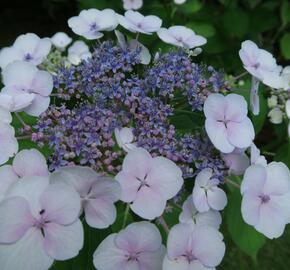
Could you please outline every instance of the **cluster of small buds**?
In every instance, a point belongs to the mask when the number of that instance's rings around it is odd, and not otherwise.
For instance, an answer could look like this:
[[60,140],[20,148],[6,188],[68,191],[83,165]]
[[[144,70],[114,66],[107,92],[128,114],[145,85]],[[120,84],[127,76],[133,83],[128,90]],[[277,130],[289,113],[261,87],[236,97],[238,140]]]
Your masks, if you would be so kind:
[[268,114],[268,116],[270,120],[273,124],[279,124],[283,122],[283,118],[288,118],[286,112],[286,103],[290,98],[290,91],[286,91],[282,89],[278,89],[274,91],[272,89],[271,94],[271,95],[267,100],[268,106],[271,110]]

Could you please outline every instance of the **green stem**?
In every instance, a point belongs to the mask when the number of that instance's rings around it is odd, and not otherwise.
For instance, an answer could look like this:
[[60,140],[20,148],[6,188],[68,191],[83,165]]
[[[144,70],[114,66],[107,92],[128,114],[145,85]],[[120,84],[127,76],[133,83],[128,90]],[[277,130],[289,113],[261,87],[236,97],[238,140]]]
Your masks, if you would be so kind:
[[124,218],[122,228],[124,229],[127,223],[128,216],[130,208],[130,204],[128,203],[127,203],[124,215]]
[[170,232],[169,226],[168,225],[163,217],[164,216],[160,216],[158,219],[158,220],[160,224],[164,229],[167,234]]
[[226,179],[226,182],[239,189],[240,189],[240,185],[237,183],[229,179]]

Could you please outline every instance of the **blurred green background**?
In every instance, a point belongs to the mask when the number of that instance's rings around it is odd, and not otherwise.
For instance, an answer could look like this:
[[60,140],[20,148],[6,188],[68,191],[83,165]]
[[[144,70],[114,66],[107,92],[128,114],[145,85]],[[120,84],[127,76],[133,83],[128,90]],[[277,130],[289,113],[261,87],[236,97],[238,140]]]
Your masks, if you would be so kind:
[[[184,5],[175,5],[172,0],[144,0],[144,5],[140,11],[145,14],[152,14],[160,16],[163,20],[163,26],[168,27],[172,25],[185,25],[207,38],[208,42],[203,48],[204,52],[198,59],[216,67],[224,69],[226,73],[235,75],[240,74],[243,70],[238,54],[241,42],[246,39],[251,39],[264,48],[272,52],[282,66],[290,65],[290,0],[215,0],[209,1],[203,0],[188,0]],[[52,36],[55,32],[64,31],[72,36],[73,34],[67,26],[67,19],[78,14],[79,10],[92,7],[100,9],[107,8],[112,8],[119,13],[123,13],[122,0],[1,0],[0,7],[0,48],[11,45],[18,35],[32,31],[40,36]],[[245,270],[251,269],[276,270],[290,270],[290,226],[286,231],[283,237],[272,241],[267,241],[254,259],[257,246],[262,246],[264,240],[258,243],[250,240],[246,244],[253,247],[252,257],[245,254],[237,247],[236,243],[246,241],[249,235],[241,232],[240,239],[231,240],[229,228],[234,226],[236,220],[225,219],[224,224],[224,230],[227,246],[226,256],[222,264],[218,269],[230,270],[234,269]],[[262,147],[265,138],[271,147],[265,149],[279,154],[279,159],[283,160],[290,156],[289,142],[285,138],[286,132],[282,130],[281,125],[276,126],[270,125],[264,119],[261,128],[264,124],[263,130],[257,139]],[[149,37],[142,35],[141,39],[151,50],[166,49],[163,43],[159,41],[156,35]],[[76,270],[86,270],[84,269],[72,269]]]

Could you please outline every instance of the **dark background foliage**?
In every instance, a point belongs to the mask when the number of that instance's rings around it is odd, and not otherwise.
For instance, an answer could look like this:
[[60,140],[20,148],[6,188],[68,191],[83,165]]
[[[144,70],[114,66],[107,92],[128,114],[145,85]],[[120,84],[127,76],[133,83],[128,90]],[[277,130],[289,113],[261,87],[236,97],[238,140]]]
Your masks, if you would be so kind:
[[[240,74],[243,70],[238,54],[241,42],[246,39],[251,39],[273,53],[280,64],[285,65],[290,64],[290,1],[284,0],[187,0],[186,4],[178,6],[173,4],[173,0],[144,0],[144,5],[140,12],[147,14],[154,14],[160,16],[163,20],[163,26],[168,27],[174,24],[186,25],[207,38],[209,42],[203,47],[204,51],[201,60],[216,67],[222,68],[227,72],[235,75]],[[18,35],[32,31],[40,36],[52,36],[55,32],[64,31],[70,35],[74,35],[67,26],[67,19],[78,14],[79,10],[92,7],[100,9],[107,8],[112,8],[118,12],[123,13],[122,0],[0,0],[0,47],[10,46]],[[240,216],[238,208],[235,204],[239,204],[239,194],[232,200],[226,212],[223,231],[225,235],[227,246],[226,256],[219,269],[233,269],[246,270],[250,269],[277,270],[288,270],[290,266],[290,229],[287,230],[282,238],[272,241],[266,241],[265,246],[263,240],[250,229],[246,227],[238,227]],[[276,153],[275,158],[289,163],[290,154],[289,143],[285,138],[286,130],[280,125],[273,126],[265,122],[267,109],[264,109],[264,113],[254,120],[256,128],[264,130],[258,135],[259,146],[265,146],[264,150]],[[82,261],[76,259],[63,264],[56,264],[53,269],[66,270],[92,269],[91,260],[91,254],[98,244],[111,230],[107,232],[86,231],[88,243],[80,258],[86,257],[89,264],[84,265]],[[140,38],[151,50],[166,49],[156,36],[150,37],[144,35]],[[240,251],[244,245],[248,248],[246,253]],[[263,246],[260,252],[256,254],[260,247]],[[266,108],[266,102],[264,98],[264,107]]]

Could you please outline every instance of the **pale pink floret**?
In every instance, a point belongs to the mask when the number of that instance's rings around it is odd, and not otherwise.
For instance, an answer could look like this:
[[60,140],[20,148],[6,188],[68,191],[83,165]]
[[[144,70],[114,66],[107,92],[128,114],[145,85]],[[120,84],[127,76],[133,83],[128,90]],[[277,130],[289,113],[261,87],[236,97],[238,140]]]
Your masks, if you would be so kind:
[[132,223],[123,230],[118,233],[109,235],[99,246],[93,255],[94,259],[93,258],[94,266],[99,270],[119,270],[123,269],[130,270],[160,270],[162,266],[162,261],[165,253],[165,249],[161,243],[161,236],[156,226],[148,222],[143,221],[143,222]]
[[127,152],[136,148],[136,146],[133,142],[134,140],[134,136],[131,128],[123,127],[125,128],[120,129],[116,128],[115,131],[115,137],[117,142],[119,146],[120,147],[124,149]]
[[51,41],[52,43],[58,50],[63,51],[65,50],[68,45],[72,42],[72,38],[69,37],[66,33],[62,32],[57,32],[51,37]]
[[286,165],[280,162],[272,162],[266,166],[258,164],[250,166],[246,171],[244,177],[241,187],[241,192],[243,197],[241,210],[245,222],[255,227],[255,229],[271,239],[279,237],[283,234],[285,227],[290,221],[290,212],[289,208],[290,202],[290,175],[289,170]]
[[194,205],[199,212],[206,212],[211,209],[220,211],[224,209],[227,203],[227,199],[226,195],[224,191],[218,187],[219,180],[213,177],[212,169],[207,168],[202,170],[197,176],[195,182],[192,195]]
[[64,167],[53,173],[51,177],[51,182],[54,183],[64,182],[74,187],[74,188],[78,193],[80,197],[85,215],[86,222],[92,227],[100,229],[106,228],[112,224],[113,224],[116,218],[116,208],[114,203],[119,200],[121,192],[120,185],[112,178],[98,175],[92,168],[76,166],[74,167]]
[[41,176],[27,176],[22,179],[22,181],[14,183],[10,188],[5,198],[0,204],[0,253],[1,269],[6,270],[22,269],[23,270],[47,270],[52,265],[54,260],[66,260],[76,256],[83,245],[83,227],[78,217],[80,209],[80,202],[78,194],[70,187],[62,183],[49,185],[49,178]]
[[266,156],[264,156],[260,154],[260,150],[258,149],[254,143],[251,144],[250,153],[250,157],[251,165],[255,164],[259,164],[265,166],[267,166],[267,161],[265,157]]
[[27,107],[31,105],[35,97],[35,94],[31,93],[25,93],[14,96],[7,94],[0,93],[0,106],[6,109],[10,112],[17,112],[21,111]]
[[128,30],[134,33],[141,33],[150,35],[154,32],[157,32],[160,28],[162,24],[162,20],[158,17],[153,15],[145,16],[140,13],[136,11],[129,10],[125,12],[124,16],[120,15],[117,15],[120,26],[121,25]]
[[111,31],[117,27],[118,21],[115,12],[111,9],[98,10],[93,8],[86,10],[82,10],[78,16],[73,17],[68,20],[68,24],[72,31],[78,35],[82,36],[89,40],[99,39],[104,35],[101,31]]
[[123,0],[123,8],[126,10],[136,10],[140,9],[143,5],[143,0]]
[[150,220],[155,218],[161,216],[166,206],[167,200],[173,198],[180,190],[183,184],[182,172],[178,166],[175,163],[168,159],[163,157],[158,157],[152,158],[150,154],[143,148],[138,148],[129,152],[125,158],[123,164],[122,171],[117,174],[116,179],[120,184],[122,189],[121,198],[122,201],[130,203],[130,207],[133,212],[142,217]]
[[16,98],[17,96],[25,94],[34,94],[35,96],[30,105],[23,109],[27,114],[34,116],[38,116],[42,113],[48,108],[50,101],[49,95],[51,94],[53,87],[53,81],[52,76],[48,72],[40,70],[36,67],[29,63],[18,61],[8,65],[3,72],[3,83],[5,87],[2,89],[2,93]]
[[201,213],[199,212],[198,211],[194,205],[192,195],[190,195],[185,201],[182,207],[182,211],[180,215],[179,216],[179,222],[191,225],[192,227],[199,226],[210,226],[219,229],[220,225],[222,221],[221,216],[219,212],[214,210],[210,210],[206,212]]
[[204,104],[204,111],[206,118],[205,125],[206,131],[211,141],[217,149],[224,153],[229,153],[233,152],[235,148],[246,148],[250,146],[254,138],[255,134],[253,125],[251,121],[247,116],[247,103],[243,96],[235,94],[230,94],[226,96],[219,94],[211,94],[206,100]]
[[28,150],[23,150],[18,153],[15,157],[13,161],[12,165],[7,165],[0,167],[0,201],[5,195],[9,187],[14,183],[18,181],[25,176],[48,176],[49,173],[45,158],[38,150],[34,149]]
[[34,65],[38,65],[41,64],[49,53],[51,48],[51,42],[49,38],[40,38],[36,35],[32,33],[26,33],[28,34],[21,35],[16,39],[12,47],[3,48],[0,52],[0,67],[3,69],[9,64],[15,61],[23,61],[28,62]]
[[204,45],[208,41],[203,37],[194,33],[194,31],[184,26],[172,26],[167,29],[165,28],[161,28],[157,33],[160,39],[166,43],[185,48],[190,49]]
[[216,266],[220,264],[225,253],[225,246],[222,234],[216,229],[212,227],[202,226],[197,226],[193,228],[187,224],[178,224],[172,228],[169,234],[167,242],[167,254],[164,259],[163,264],[163,270],[209,270],[213,270]]

